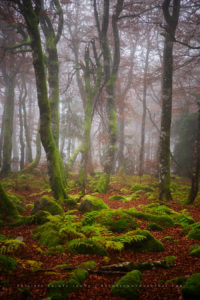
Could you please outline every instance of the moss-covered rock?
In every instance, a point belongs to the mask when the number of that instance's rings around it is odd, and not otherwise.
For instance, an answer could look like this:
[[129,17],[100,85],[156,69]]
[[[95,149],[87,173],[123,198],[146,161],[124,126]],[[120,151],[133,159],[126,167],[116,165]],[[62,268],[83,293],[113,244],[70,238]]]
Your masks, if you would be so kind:
[[47,292],[50,299],[59,300],[68,299],[68,295],[73,292],[79,289],[80,288],[80,284],[76,281],[72,279],[68,279],[70,280],[65,280],[55,281],[49,284]]
[[131,300],[136,299],[139,297],[139,293],[140,285],[142,278],[141,272],[137,270],[132,270],[134,271],[129,272],[118,281],[112,286],[112,293],[116,296],[122,297],[126,299],[127,300]]
[[131,191],[134,192],[139,192],[137,191],[144,192],[152,192],[153,190],[153,188],[147,185],[136,183],[138,184],[136,184],[131,187]]
[[137,211],[137,210],[132,208],[127,210],[127,213],[137,218],[146,220],[151,222],[156,223],[162,226],[170,227],[174,226],[174,222],[172,218],[170,216],[166,215],[154,215],[152,214],[139,211]]
[[196,257],[200,257],[200,245],[195,245],[191,247],[191,250],[189,255],[192,256]]
[[141,240],[136,241],[134,240],[130,243],[129,244],[133,250],[145,250],[155,252],[159,252],[164,250],[164,245],[158,240],[147,230],[137,230],[137,235],[146,237],[145,239],[140,241]]
[[83,284],[83,283],[87,278],[89,276],[89,272],[85,269],[78,268],[80,269],[76,269],[72,274],[70,277],[70,279],[73,279],[79,283],[80,285]]
[[71,253],[80,254],[94,254],[102,256],[105,256],[107,253],[104,247],[99,243],[89,239],[75,239],[71,241],[70,241],[68,245],[68,248]]
[[78,209],[82,212],[84,213],[86,212],[90,212],[96,210],[108,209],[108,207],[104,202],[103,200],[95,196],[90,195],[86,195],[83,199]]
[[111,196],[110,195],[109,200],[114,200],[112,201],[119,200],[125,201],[126,200],[124,196],[117,194]]
[[187,280],[185,284],[181,289],[181,293],[183,297],[184,300],[188,300],[191,299],[196,300],[200,299],[200,273],[194,273],[196,274],[192,274]]
[[34,206],[34,207],[31,212],[32,215],[37,213],[38,211],[43,210],[41,211],[46,211],[52,214],[53,215],[60,215],[64,213],[63,209],[62,208],[54,199],[54,198],[46,196],[43,196],[43,197],[35,201]]
[[49,247],[55,246],[61,244],[59,243],[63,243],[62,242],[59,235],[57,231],[50,228],[51,229],[45,230],[47,231],[40,232],[33,236],[36,238],[39,238],[39,241],[40,245],[45,245]]
[[196,240],[200,240],[200,222],[196,222],[198,223],[194,223],[192,226],[192,230],[190,230],[188,234],[188,238],[194,239]]
[[10,271],[10,270],[12,271],[16,269],[17,263],[16,259],[14,259],[14,258],[3,255],[0,255],[0,270],[6,271]]
[[154,223],[150,223],[148,226],[148,229],[151,231],[163,231],[163,228],[159,225]]

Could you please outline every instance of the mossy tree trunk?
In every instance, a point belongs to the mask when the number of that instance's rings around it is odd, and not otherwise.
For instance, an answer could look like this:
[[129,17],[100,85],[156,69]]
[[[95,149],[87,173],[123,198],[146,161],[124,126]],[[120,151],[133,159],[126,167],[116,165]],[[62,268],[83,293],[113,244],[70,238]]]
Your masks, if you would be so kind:
[[[81,149],[82,157],[80,170],[79,177],[83,193],[85,193],[86,184],[87,178],[88,164],[90,152],[90,137],[91,127],[93,115],[95,100],[96,97],[101,85],[102,69],[98,58],[94,41],[91,42],[92,45],[93,53],[95,60],[96,69],[95,71],[96,73],[93,79],[91,77],[92,72],[92,68],[95,65],[90,66],[91,60],[89,52],[89,45],[85,51],[85,64],[84,69],[85,87],[86,95],[84,111],[85,115],[84,128],[84,135],[82,144]],[[93,85],[92,83],[93,80]]]
[[[173,43],[175,35],[176,28],[178,24],[179,16],[180,4],[180,0],[164,0],[162,8],[163,8],[163,12],[166,23],[165,30],[165,34],[163,60],[162,90],[161,98],[162,102],[161,128],[160,134],[159,165],[159,199],[162,201],[171,200],[170,183],[170,137],[171,125],[172,103],[172,91],[173,69]],[[173,1],[172,14],[170,14],[171,9],[170,5]]]
[[193,157],[193,164],[192,173],[191,186],[187,202],[188,204],[192,204],[195,200],[197,196],[199,188],[199,184],[200,166],[200,99],[197,99],[199,108],[198,109],[198,116],[197,131],[196,138],[194,146]]
[[41,155],[41,145],[40,130],[39,131],[40,127],[40,123],[38,120],[38,126],[36,138],[36,156],[34,160],[26,167],[26,171],[27,170],[33,169],[37,167],[40,161]]
[[[117,0],[116,6],[112,16],[112,30],[114,41],[114,48],[111,52],[108,39],[109,16],[110,10],[110,0],[104,0],[103,14],[102,21],[102,26],[100,26],[100,22],[98,13],[96,0],[94,0],[94,12],[99,39],[103,55],[104,72],[106,88],[105,86],[108,121],[108,135],[109,139],[104,164],[104,171],[106,175],[105,180],[105,192],[108,188],[110,179],[111,172],[112,172],[115,159],[116,146],[117,136],[117,126],[115,106],[115,97],[114,93],[117,76],[120,60],[120,45],[118,29],[118,22],[120,14],[123,9],[124,0]],[[111,56],[113,52],[113,57]]]
[[33,8],[31,0],[24,0],[22,1],[17,1],[20,10],[26,22],[28,32],[30,36],[31,40],[31,44],[33,60],[33,64],[35,72],[37,90],[38,102],[40,113],[40,134],[42,143],[47,156],[48,168],[50,180],[50,184],[55,198],[60,201],[67,197],[64,187],[63,182],[62,173],[60,167],[60,163],[61,157],[52,134],[50,114],[50,108],[48,99],[47,84],[45,70],[44,60],[44,56],[42,50],[40,34],[38,25],[40,14],[41,5],[40,1],[36,3],[35,7]]
[[[55,32],[52,22],[50,18],[47,14],[41,13],[40,18],[41,27],[43,31],[45,38],[45,42],[46,50],[47,54],[46,63],[48,74],[49,96],[50,112],[52,133],[57,146],[59,149],[59,105],[60,101],[59,96],[59,64],[57,48],[57,44],[59,41],[62,33],[63,25],[63,12],[59,0],[52,0],[56,8],[56,12],[55,12],[58,16],[58,21],[57,32]],[[66,178],[64,166],[63,161],[60,154],[60,168],[62,175],[63,181],[63,185],[66,186]]]
[[4,74],[3,75],[6,87],[6,93],[5,91],[6,97],[4,111],[4,116],[3,137],[3,149],[2,168],[1,173],[4,175],[8,174],[11,170],[11,165],[12,145],[13,124],[14,110],[14,93],[16,78],[16,73],[15,71],[10,74],[9,75],[6,71],[2,73]]
[[16,208],[12,201],[10,200],[1,183],[0,181],[0,214],[1,218],[12,217],[17,217],[18,215],[17,209]]

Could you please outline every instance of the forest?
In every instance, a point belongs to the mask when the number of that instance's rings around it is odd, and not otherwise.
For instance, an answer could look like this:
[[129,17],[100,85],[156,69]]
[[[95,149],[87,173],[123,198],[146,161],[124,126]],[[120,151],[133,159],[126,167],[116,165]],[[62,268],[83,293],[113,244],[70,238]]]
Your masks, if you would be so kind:
[[200,161],[200,0],[0,0],[0,299],[13,300],[86,300],[149,299],[153,300],[176,299],[200,299],[200,193],[199,189]]

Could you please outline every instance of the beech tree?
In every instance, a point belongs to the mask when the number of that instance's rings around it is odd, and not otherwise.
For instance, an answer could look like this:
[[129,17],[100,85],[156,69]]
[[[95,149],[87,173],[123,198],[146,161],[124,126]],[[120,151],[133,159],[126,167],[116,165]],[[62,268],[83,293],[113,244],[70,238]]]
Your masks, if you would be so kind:
[[[165,38],[164,43],[163,62],[162,85],[161,97],[162,103],[161,128],[160,134],[159,167],[159,179],[160,183],[159,192],[159,199],[162,201],[171,200],[170,183],[170,134],[171,126],[172,104],[172,91],[173,69],[173,47],[175,36],[176,29],[178,24],[180,7],[180,0],[164,0],[162,6],[164,18],[166,23],[165,28],[164,36]],[[172,13],[171,10],[171,3],[172,5]]]
[[50,184],[54,195],[57,200],[61,201],[67,197],[64,187],[64,181],[62,175],[62,171],[60,167],[60,163],[61,159],[56,143],[53,137],[51,126],[51,122],[50,107],[48,99],[47,83],[45,70],[44,57],[42,49],[40,33],[39,29],[38,24],[40,18],[41,6],[41,1],[36,1],[34,5],[31,0],[25,1],[27,0],[19,1],[12,1],[17,4],[20,11],[25,20],[27,28],[31,41],[30,45],[31,45],[36,82],[38,101],[39,108],[40,112],[40,134],[42,143],[46,153],[47,158],[49,175],[50,179]]

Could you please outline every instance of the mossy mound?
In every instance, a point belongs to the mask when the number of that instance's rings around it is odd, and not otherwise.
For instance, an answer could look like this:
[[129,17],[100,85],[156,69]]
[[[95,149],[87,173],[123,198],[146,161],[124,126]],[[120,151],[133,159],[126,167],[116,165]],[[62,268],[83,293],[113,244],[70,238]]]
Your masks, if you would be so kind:
[[106,227],[111,231],[120,233],[126,230],[135,229],[137,228],[137,224],[133,218],[121,209],[107,209],[96,213],[94,212],[88,213],[83,220],[83,225],[90,225],[94,223],[95,222],[100,224]]
[[136,270],[132,270],[134,271],[129,272],[118,281],[112,286],[112,293],[116,296],[122,297],[128,300],[131,300],[136,299],[139,297],[139,293],[140,285],[142,279],[142,275],[140,271]]
[[125,197],[121,195],[117,194],[115,195],[113,195],[109,197],[109,200],[115,201],[116,200],[126,201]]
[[104,202],[103,200],[95,196],[90,195],[86,195],[83,199],[78,209],[82,212],[84,213],[86,212],[90,212],[96,210],[108,209],[108,207]]
[[70,198],[68,199],[64,199],[63,201],[65,205],[68,209],[73,209],[76,205],[78,201],[76,199]]
[[170,216],[166,215],[155,215],[148,213],[137,211],[137,210],[133,208],[126,210],[128,214],[137,218],[146,220],[151,222],[156,223],[162,226],[170,227],[174,226],[174,222],[172,218]]
[[48,286],[48,290],[47,292],[50,299],[59,300],[68,299],[68,295],[73,292],[81,288],[83,286],[82,285],[89,275],[88,271],[84,269],[78,268],[80,269],[76,269],[71,275],[69,280],[65,280],[55,281],[49,284]]
[[200,240],[200,222],[196,222],[198,223],[194,223],[191,227],[192,227],[192,230],[190,230],[187,236],[189,238],[197,240]]
[[148,229],[151,231],[163,231],[163,228],[159,225],[155,223],[151,223],[148,225]]
[[131,192],[153,192],[153,188],[147,185],[136,183],[138,184],[136,184],[131,187]]
[[191,247],[191,250],[189,255],[192,256],[196,257],[200,257],[200,245],[195,245]]
[[68,248],[71,253],[80,254],[94,254],[102,256],[108,255],[104,247],[99,243],[89,239],[75,239],[71,241],[70,241],[68,245]]
[[196,274],[192,274],[187,280],[185,284],[181,289],[181,293],[183,297],[184,300],[190,300],[188,299],[199,300],[200,298],[200,273],[194,273]]
[[25,209],[24,205],[21,200],[24,198],[22,197],[17,195],[11,194],[13,195],[9,195],[9,197],[12,201],[17,209],[19,213],[22,213],[26,210]]
[[31,212],[32,215],[37,213],[38,211],[43,210],[41,211],[46,211],[52,214],[53,215],[60,215],[64,213],[64,212],[61,206],[56,202],[55,202],[54,198],[46,196],[43,196],[43,197],[35,201],[34,206],[34,207]]
[[34,235],[34,238],[38,238],[39,240],[40,245],[45,245],[49,247],[55,246],[61,244],[62,242],[62,241],[57,231],[50,228],[46,231],[40,232]]
[[182,286],[186,280],[186,277],[185,276],[181,276],[179,277],[173,278],[169,280],[166,281],[166,283],[171,283],[169,282],[174,283],[177,285],[181,285]]
[[14,259],[14,258],[3,255],[0,255],[0,270],[7,271],[14,271],[16,269],[17,263],[16,259]]

